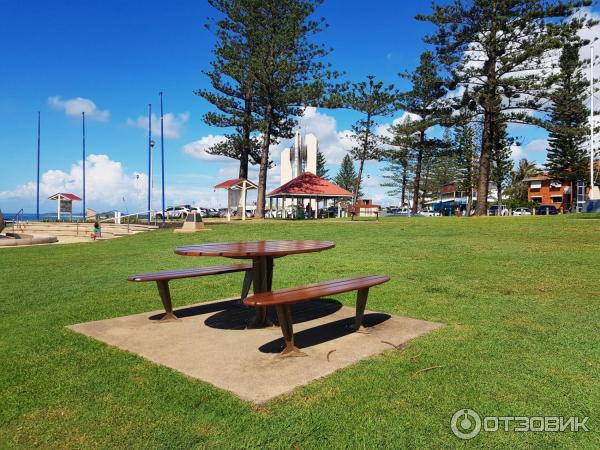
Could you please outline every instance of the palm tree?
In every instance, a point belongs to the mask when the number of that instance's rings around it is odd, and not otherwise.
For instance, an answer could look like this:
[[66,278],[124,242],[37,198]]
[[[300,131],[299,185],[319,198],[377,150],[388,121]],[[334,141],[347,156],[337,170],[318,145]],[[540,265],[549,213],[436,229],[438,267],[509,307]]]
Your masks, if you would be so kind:
[[528,184],[525,179],[541,174],[541,170],[537,167],[535,163],[524,158],[519,161],[517,168],[511,172],[511,179],[510,184],[507,189],[507,193],[513,202],[523,203],[527,203],[528,199]]

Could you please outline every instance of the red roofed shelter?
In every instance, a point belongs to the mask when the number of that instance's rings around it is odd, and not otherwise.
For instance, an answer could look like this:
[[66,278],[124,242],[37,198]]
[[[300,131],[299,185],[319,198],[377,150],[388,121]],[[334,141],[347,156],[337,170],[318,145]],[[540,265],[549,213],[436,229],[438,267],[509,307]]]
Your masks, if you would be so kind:
[[67,193],[57,193],[47,198],[50,200],[57,200],[57,219],[60,220],[61,218],[61,213],[65,214],[69,214],[72,220],[72,201],[79,201],[82,199],[77,196],[73,194]]
[[258,186],[254,183],[244,178],[239,178],[225,181],[213,187],[216,189],[228,189],[228,197],[227,220],[231,221],[231,210],[233,204],[238,209],[242,208],[243,213],[242,216],[242,220],[246,220],[246,206],[247,190],[257,189]]
[[[300,204],[304,207],[313,200],[316,203],[311,205],[318,215],[319,207],[319,201],[327,202],[327,200],[333,200],[338,201],[352,199],[352,193],[310,172],[304,172],[303,174],[293,179],[274,190],[267,195],[270,200],[271,211],[273,211],[272,199],[277,199],[276,210],[284,209],[280,215],[284,218],[287,199],[296,200],[296,204]],[[339,217],[341,208],[338,208],[338,215]],[[280,205],[279,199],[283,200]]]

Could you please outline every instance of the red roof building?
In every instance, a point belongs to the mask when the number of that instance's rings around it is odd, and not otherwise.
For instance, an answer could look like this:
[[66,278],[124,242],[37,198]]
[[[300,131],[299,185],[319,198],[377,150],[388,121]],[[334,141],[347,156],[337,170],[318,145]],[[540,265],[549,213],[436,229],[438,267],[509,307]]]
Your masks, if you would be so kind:
[[67,199],[73,201],[81,201],[81,198],[73,194],[67,193],[57,193],[47,198],[50,200],[57,200],[61,198],[63,199]]
[[78,196],[68,193],[57,193],[47,198],[50,200],[56,200],[57,204],[57,219],[61,221],[61,214],[68,214],[72,218],[72,202],[82,200]]
[[[328,216],[327,205],[327,200],[333,200],[337,203],[342,200],[347,200],[352,198],[352,193],[310,172],[305,172],[269,193],[270,205],[269,210],[272,217],[303,218],[321,217],[319,214]],[[306,208],[306,214],[298,209],[299,206]],[[338,217],[341,212],[341,207],[338,206],[336,210]],[[276,199],[276,206],[273,208],[273,199]],[[321,202],[322,209],[319,208]]]
[[269,193],[266,197],[275,198],[319,198],[323,199],[328,198],[352,198],[352,193],[310,172],[306,172],[301,175],[293,179]]
[[365,217],[378,217],[379,212],[381,208],[380,205],[373,204],[371,199],[361,199],[356,202],[356,204],[349,206],[348,210],[349,214]]
[[238,210],[244,211],[244,213],[240,213],[242,220],[246,220],[246,213],[247,191],[259,188],[256,184],[244,178],[239,178],[228,180],[214,186],[215,189],[226,189],[228,192],[228,197],[227,220],[231,221],[232,209],[234,207]]
[[237,179],[228,180],[214,186],[215,189],[233,189],[237,188],[242,189],[244,182],[246,182],[246,189],[257,189],[258,186],[254,183],[250,181],[243,178],[239,178]]

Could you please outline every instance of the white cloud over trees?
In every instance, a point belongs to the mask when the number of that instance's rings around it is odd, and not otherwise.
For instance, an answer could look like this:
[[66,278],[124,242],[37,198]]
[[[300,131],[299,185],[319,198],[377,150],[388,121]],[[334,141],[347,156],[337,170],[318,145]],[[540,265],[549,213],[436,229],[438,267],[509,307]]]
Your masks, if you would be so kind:
[[87,118],[100,121],[108,121],[110,114],[108,110],[100,110],[92,100],[80,97],[69,99],[63,99],[59,96],[53,96],[48,99],[48,104],[54,109],[63,111],[68,116],[75,116],[80,117],[84,111]]

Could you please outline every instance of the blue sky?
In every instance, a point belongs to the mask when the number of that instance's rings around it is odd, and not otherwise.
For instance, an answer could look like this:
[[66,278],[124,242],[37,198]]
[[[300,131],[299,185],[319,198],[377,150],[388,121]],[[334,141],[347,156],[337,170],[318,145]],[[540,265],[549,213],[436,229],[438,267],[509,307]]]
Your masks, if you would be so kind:
[[[210,62],[213,37],[202,26],[213,12],[204,0],[167,2],[159,1],[84,0],[18,1],[0,0],[3,22],[0,32],[2,63],[0,79],[0,208],[7,211],[35,209],[36,145],[37,111],[41,111],[43,193],[55,188],[80,194],[81,134],[81,108],[87,111],[87,155],[95,155],[88,163],[88,206],[99,210],[115,208],[145,209],[147,165],[147,132],[144,128],[148,102],[158,112],[158,91],[164,91],[165,112],[171,114],[167,126],[169,137],[165,142],[167,201],[214,206],[226,204],[226,194],[212,191],[213,185],[236,174],[236,162],[206,158],[203,147],[218,138],[222,130],[206,127],[201,117],[211,107],[192,92],[208,83],[202,72]],[[397,75],[400,71],[413,69],[425,47],[421,39],[432,27],[413,19],[416,13],[429,11],[429,1],[379,0],[376,5],[356,0],[328,0],[319,11],[331,25],[318,39],[334,48],[329,60],[351,80],[362,80],[368,73],[402,88],[408,87]],[[335,173],[344,150],[340,133],[348,129],[357,116],[349,111],[311,110],[302,127],[316,134],[329,161],[330,173]],[[541,163],[544,158],[544,132],[531,128],[521,128],[517,133],[524,138],[523,154]],[[380,186],[381,166],[373,162],[367,166],[366,194],[385,203],[393,202]],[[41,211],[52,211],[53,205],[44,199]],[[277,173],[271,170],[270,185],[277,185]],[[282,145],[273,150],[273,158],[277,163]],[[393,117],[381,119],[382,124],[399,117],[400,112]]]

